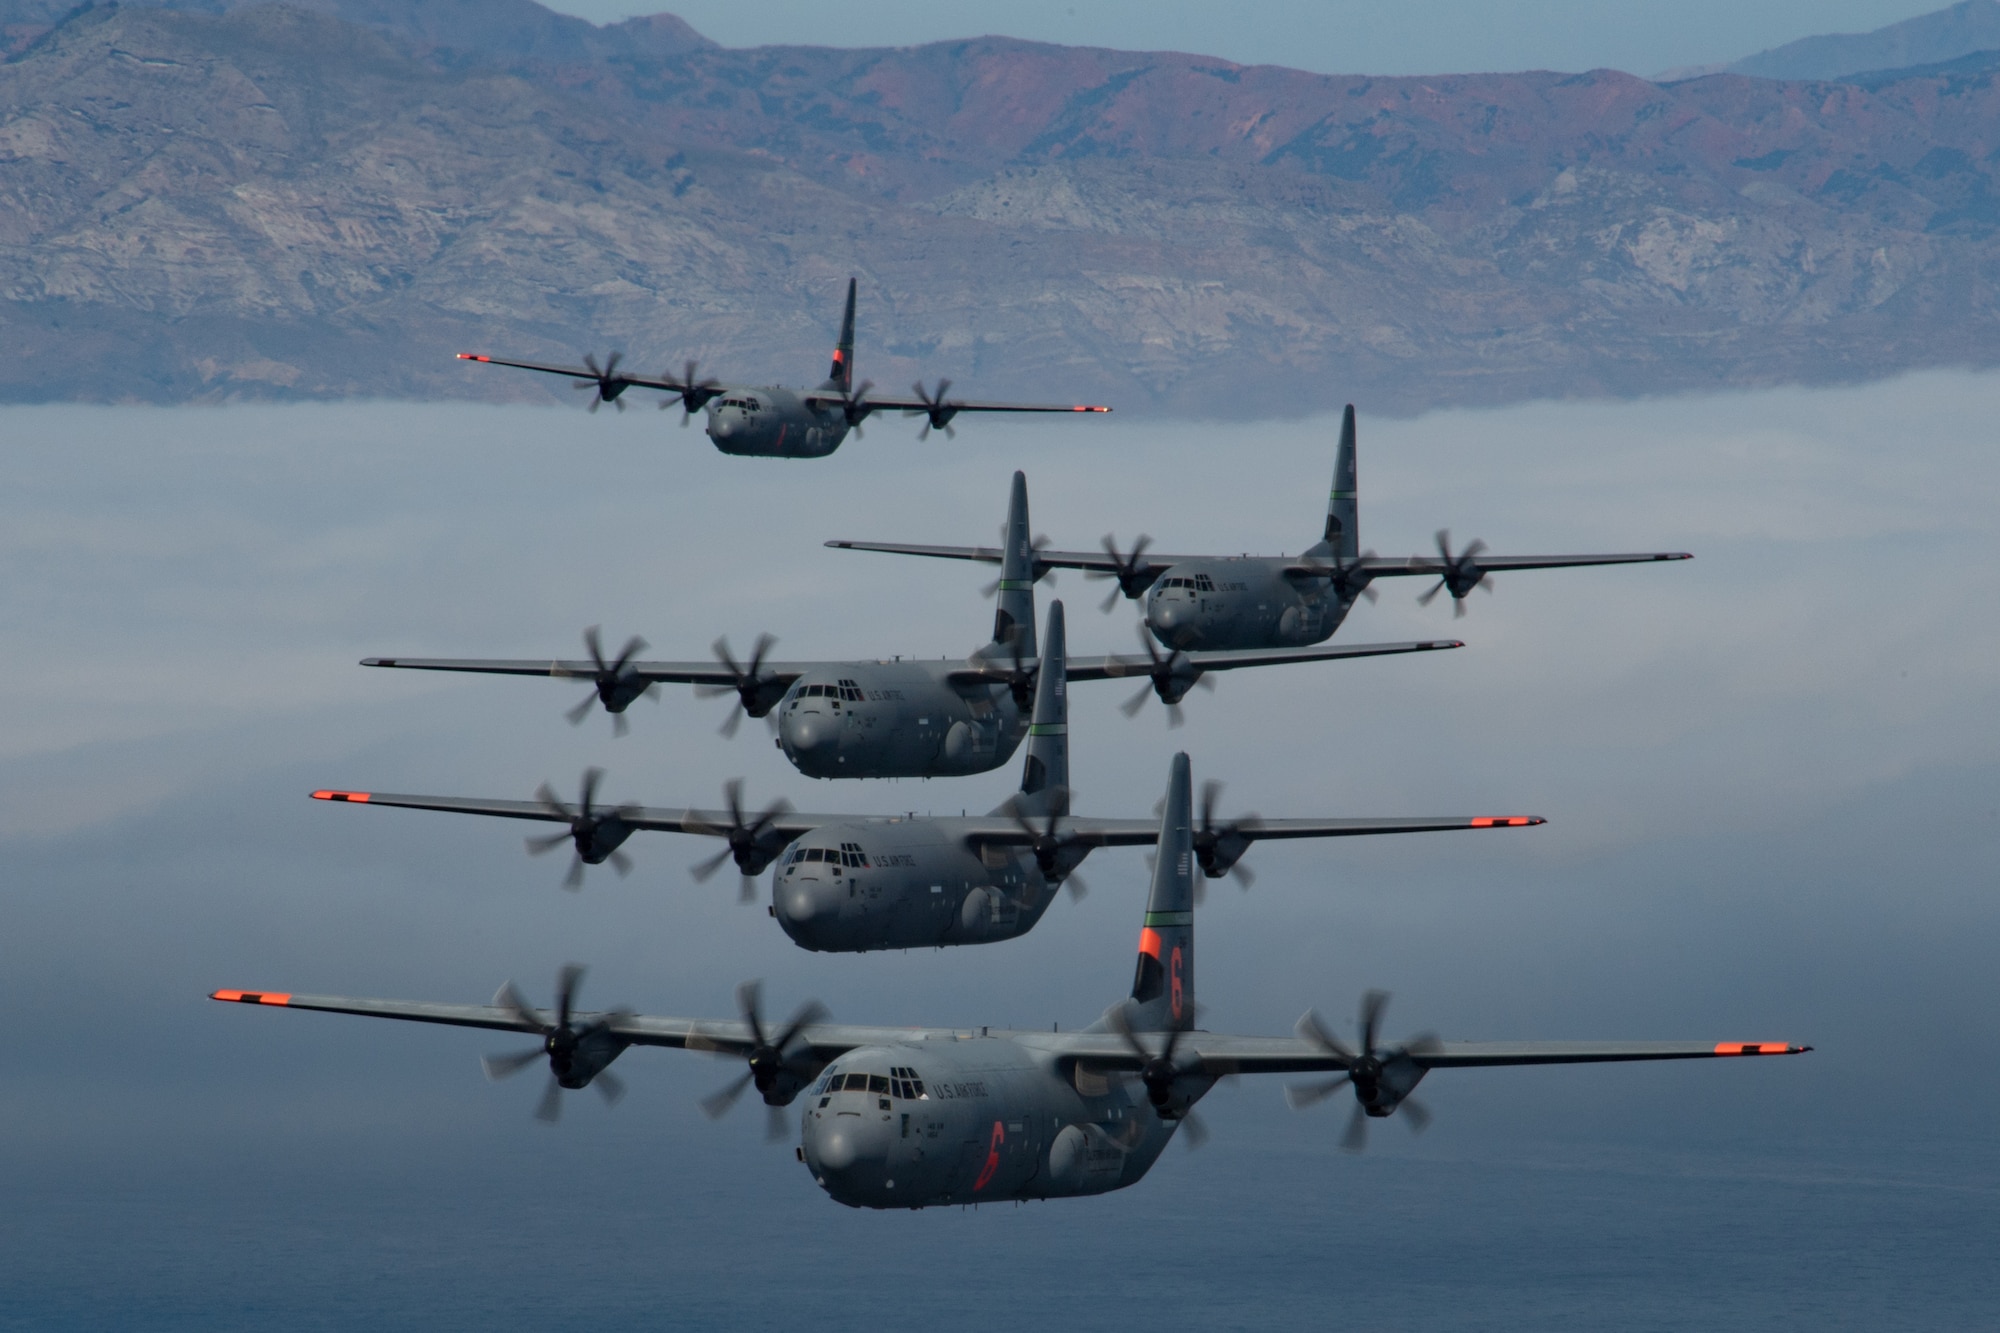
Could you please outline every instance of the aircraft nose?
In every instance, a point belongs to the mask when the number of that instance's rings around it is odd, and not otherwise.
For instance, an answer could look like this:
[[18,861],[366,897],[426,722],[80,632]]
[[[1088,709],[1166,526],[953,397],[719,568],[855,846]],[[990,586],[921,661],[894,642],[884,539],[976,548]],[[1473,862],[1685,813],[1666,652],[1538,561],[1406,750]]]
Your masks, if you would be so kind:
[[822,748],[830,748],[837,736],[831,720],[818,713],[789,711],[781,721],[781,732],[787,748],[800,755],[806,755]]
[[794,882],[781,885],[776,897],[777,914],[782,929],[797,942],[808,947],[818,948],[823,927],[831,925],[838,915],[838,903],[828,898],[826,886],[815,880]]
[[886,1123],[871,1112],[860,1115],[823,1113],[807,1117],[806,1158],[820,1184],[835,1198],[861,1203],[877,1204],[894,1197],[888,1182],[889,1137]]

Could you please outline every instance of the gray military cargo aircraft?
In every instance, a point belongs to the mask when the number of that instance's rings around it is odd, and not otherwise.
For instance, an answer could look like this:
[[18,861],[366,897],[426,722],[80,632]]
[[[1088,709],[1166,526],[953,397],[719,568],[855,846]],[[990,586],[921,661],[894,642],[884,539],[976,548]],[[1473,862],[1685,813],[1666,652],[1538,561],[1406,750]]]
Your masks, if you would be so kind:
[[[1435,533],[1438,555],[1393,560],[1359,550],[1355,413],[1351,403],[1345,410],[1332,490],[1321,540],[1295,557],[1149,555],[1150,538],[1142,535],[1123,553],[1112,535],[1105,535],[1099,552],[1035,550],[1036,571],[1070,568],[1116,583],[1101,607],[1110,612],[1120,596],[1143,601],[1144,626],[1161,645],[1178,650],[1243,650],[1316,644],[1333,636],[1359,597],[1376,598],[1375,579],[1418,575],[1439,580],[1417,599],[1426,606],[1443,590],[1452,594],[1455,617],[1464,615],[1464,600],[1476,586],[1492,591],[1491,572],[1690,559],[1686,552],[1543,556],[1493,556],[1476,539],[1454,555],[1448,530]],[[996,563],[1002,558],[996,548],[836,540],[829,547]]]
[[[770,911],[793,942],[814,951],[859,951],[985,943],[1023,936],[1039,922],[1063,884],[1081,895],[1077,869],[1095,847],[1152,846],[1159,832],[1156,819],[1092,819],[1071,814],[1063,606],[1050,605],[1020,789],[988,816],[894,817],[794,813],[783,800],[746,818],[738,782],[728,785],[726,809],[657,808],[596,802],[599,770],[586,772],[578,805],[565,804],[545,783],[535,801],[488,800],[332,790],[315,791],[314,799],[562,823],[564,830],[526,841],[531,854],[571,844],[575,853],[564,887],[580,888],[586,866],[608,861],[622,874],[631,868],[621,847],[635,831],[660,830],[724,839],[723,849],[691,870],[704,881],[730,859],[736,861],[745,903],[754,900],[756,877],[773,865]],[[1205,784],[1193,845],[1199,866],[1210,879],[1234,873],[1247,887],[1251,875],[1241,859],[1255,841],[1528,826],[1546,822],[1533,815],[1391,819],[1217,819],[1218,783]]]
[[595,390],[588,408],[593,412],[607,402],[623,411],[627,389],[642,388],[673,395],[660,403],[664,410],[677,398],[683,407],[683,427],[698,410],[706,415],[706,433],[719,451],[730,455],[800,459],[826,457],[841,445],[850,431],[860,436],[862,424],[875,411],[897,411],[926,418],[918,438],[926,438],[934,427],[953,437],[952,419],[962,413],[1041,413],[1100,414],[1112,411],[1108,406],[985,402],[948,397],[951,381],[942,378],[931,391],[920,380],[912,386],[912,397],[874,395],[870,383],[853,384],[856,282],[850,278],[840,336],[827,378],[810,391],[777,386],[728,385],[700,376],[697,362],[687,361],[680,376],[645,377],[619,371],[622,353],[612,352],[601,366],[594,355],[585,356],[582,368],[464,353],[457,354],[459,360],[518,368],[571,377],[575,388]]
[[[715,641],[713,661],[637,661],[646,644],[636,637],[608,661],[594,629],[585,633],[588,661],[368,658],[361,664],[372,667],[573,678],[591,682],[592,690],[568,715],[575,724],[601,703],[622,733],[626,708],[664,682],[693,684],[699,692],[737,698],[723,734],[732,734],[743,715],[774,718],[777,744],[800,773],[817,778],[944,777],[986,772],[1008,762],[1026,731],[1038,663],[1034,621],[1034,579],[1046,575],[1030,542],[1026,482],[1018,471],[1014,477],[992,640],[963,659],[899,659],[851,662],[767,661],[771,638],[761,638],[747,662],[737,662],[724,639]],[[1178,722],[1180,700],[1209,673],[1242,668],[1461,648],[1455,639],[1377,644],[1213,652],[1158,652],[1146,641],[1144,654],[1069,658],[1069,681],[1128,679],[1146,682],[1126,707],[1130,713],[1151,694],[1168,706],[1170,722]]]
[[673,1047],[741,1058],[746,1072],[702,1103],[711,1116],[722,1114],[753,1086],[769,1108],[777,1137],[785,1132],[783,1108],[799,1100],[800,1160],[831,1199],[854,1207],[905,1208],[1099,1194],[1137,1183],[1183,1126],[1193,1144],[1206,1135],[1193,1108],[1221,1076],[1328,1073],[1334,1080],[1291,1089],[1294,1107],[1309,1105],[1345,1084],[1356,1101],[1344,1146],[1360,1147],[1368,1122],[1402,1111],[1413,1129],[1429,1121],[1410,1094],[1433,1069],[1799,1054],[1811,1047],[1782,1042],[1445,1042],[1427,1034],[1395,1042],[1378,1040],[1384,996],[1371,992],[1363,1001],[1360,1040],[1350,1045],[1308,1010],[1291,1038],[1222,1035],[1197,1030],[1193,932],[1196,850],[1188,758],[1173,758],[1131,991],[1088,1027],[1074,1032],[835,1025],[816,1001],[803,1006],[781,1029],[765,1025],[757,983],[738,988],[739,1020],[652,1017],[625,1010],[579,1011],[574,1004],[581,968],[563,969],[553,1012],[538,1010],[509,981],[487,1006],[234,990],[212,991],[215,1001],[369,1016],[521,1033],[537,1039],[533,1048],[485,1061],[489,1078],[505,1077],[545,1057],[551,1076],[537,1115],[551,1121],[559,1116],[563,1092],[595,1084],[609,1100],[623,1091],[607,1067],[633,1045]]

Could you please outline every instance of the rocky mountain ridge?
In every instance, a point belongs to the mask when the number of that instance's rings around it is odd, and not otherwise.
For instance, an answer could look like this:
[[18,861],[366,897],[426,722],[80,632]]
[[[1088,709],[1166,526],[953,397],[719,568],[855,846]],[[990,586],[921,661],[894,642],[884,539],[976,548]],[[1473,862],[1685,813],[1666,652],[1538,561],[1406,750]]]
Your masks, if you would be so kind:
[[721,374],[802,380],[818,374],[846,275],[862,276],[860,373],[898,388],[922,369],[980,393],[1089,394],[1131,410],[1288,413],[1360,399],[1375,409],[1867,376],[1909,366],[1993,363],[2000,100],[1991,66],[1973,63],[1837,85],[1717,76],[1663,86],[1614,72],[1373,79],[993,39],[894,50],[718,49],[667,15],[599,29],[520,0],[352,0],[81,9],[7,0],[0,27],[14,54],[0,67],[0,325],[17,351],[0,370],[0,396],[168,401],[241,395],[539,395],[563,390],[453,362],[461,348],[568,358],[614,346],[649,367],[696,355]]

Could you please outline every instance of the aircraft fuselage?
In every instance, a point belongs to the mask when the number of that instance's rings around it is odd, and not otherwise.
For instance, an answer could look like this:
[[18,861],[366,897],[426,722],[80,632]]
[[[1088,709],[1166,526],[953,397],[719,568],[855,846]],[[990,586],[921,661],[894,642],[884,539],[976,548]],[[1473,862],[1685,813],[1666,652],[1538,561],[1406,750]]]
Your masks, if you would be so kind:
[[1026,850],[993,846],[980,849],[968,844],[953,818],[863,819],[823,826],[795,840],[777,859],[772,870],[772,912],[793,941],[808,949],[839,952],[936,947],[1011,939],[1032,930],[1053,900],[1054,890]]
[[987,772],[1009,761],[1026,731],[1027,714],[1006,684],[949,681],[949,673],[966,668],[966,660],[839,662],[820,665],[797,678],[777,705],[778,745],[800,773],[817,778],[870,778],[959,776]]
[[742,387],[728,386],[705,406],[706,434],[721,453],[739,456],[786,458],[820,458],[838,449],[851,429],[839,403],[809,403],[802,391],[776,386]]
[[1162,645],[1189,651],[1279,648],[1317,644],[1331,638],[1353,605],[1333,592],[1330,580],[1286,577],[1285,570],[1298,564],[1298,558],[1230,557],[1181,562],[1157,577],[1145,594],[1144,617],[1147,628]]
[[[1000,1036],[954,1035],[849,1051],[836,1059],[800,1097],[803,1162],[831,1198],[854,1207],[905,1208],[1102,1194],[1138,1182],[1154,1164],[1178,1127],[1155,1112],[1135,1078],[1096,1071],[1037,1046],[1034,1032]],[[1175,1083],[1184,1105],[1204,1094],[1213,1081],[1185,1075]]]

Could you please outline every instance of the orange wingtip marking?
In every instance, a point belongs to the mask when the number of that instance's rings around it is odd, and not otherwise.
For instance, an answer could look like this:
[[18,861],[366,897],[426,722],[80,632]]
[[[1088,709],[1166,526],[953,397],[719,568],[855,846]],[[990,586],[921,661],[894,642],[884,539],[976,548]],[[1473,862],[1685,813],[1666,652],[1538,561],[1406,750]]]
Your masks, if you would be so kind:
[[1478,817],[1471,820],[1471,827],[1476,828],[1531,826],[1546,823],[1546,819],[1539,817],[1509,816],[1511,817]]
[[312,793],[312,798],[320,800],[366,803],[371,799],[371,794],[366,792],[358,792],[327,790],[320,790]]
[[1113,409],[1107,406],[1095,405],[1077,405],[1070,408],[1074,412],[1093,412],[1104,413],[1109,412]]
[[457,355],[457,359],[487,363],[490,363],[490,357],[478,354],[461,353]]
[[1750,1055],[1770,1055],[1796,1053],[1807,1048],[1795,1048],[1788,1043],[1782,1042],[1749,1043],[1741,1042],[1726,1042],[1717,1044],[1713,1053],[1719,1056]]
[[218,1001],[281,1006],[287,1005],[292,997],[290,993],[251,992],[232,990],[219,990],[212,993],[211,998]]
[[1153,928],[1142,928],[1139,940],[1139,951],[1158,960],[1162,949],[1162,942],[1158,933]]

